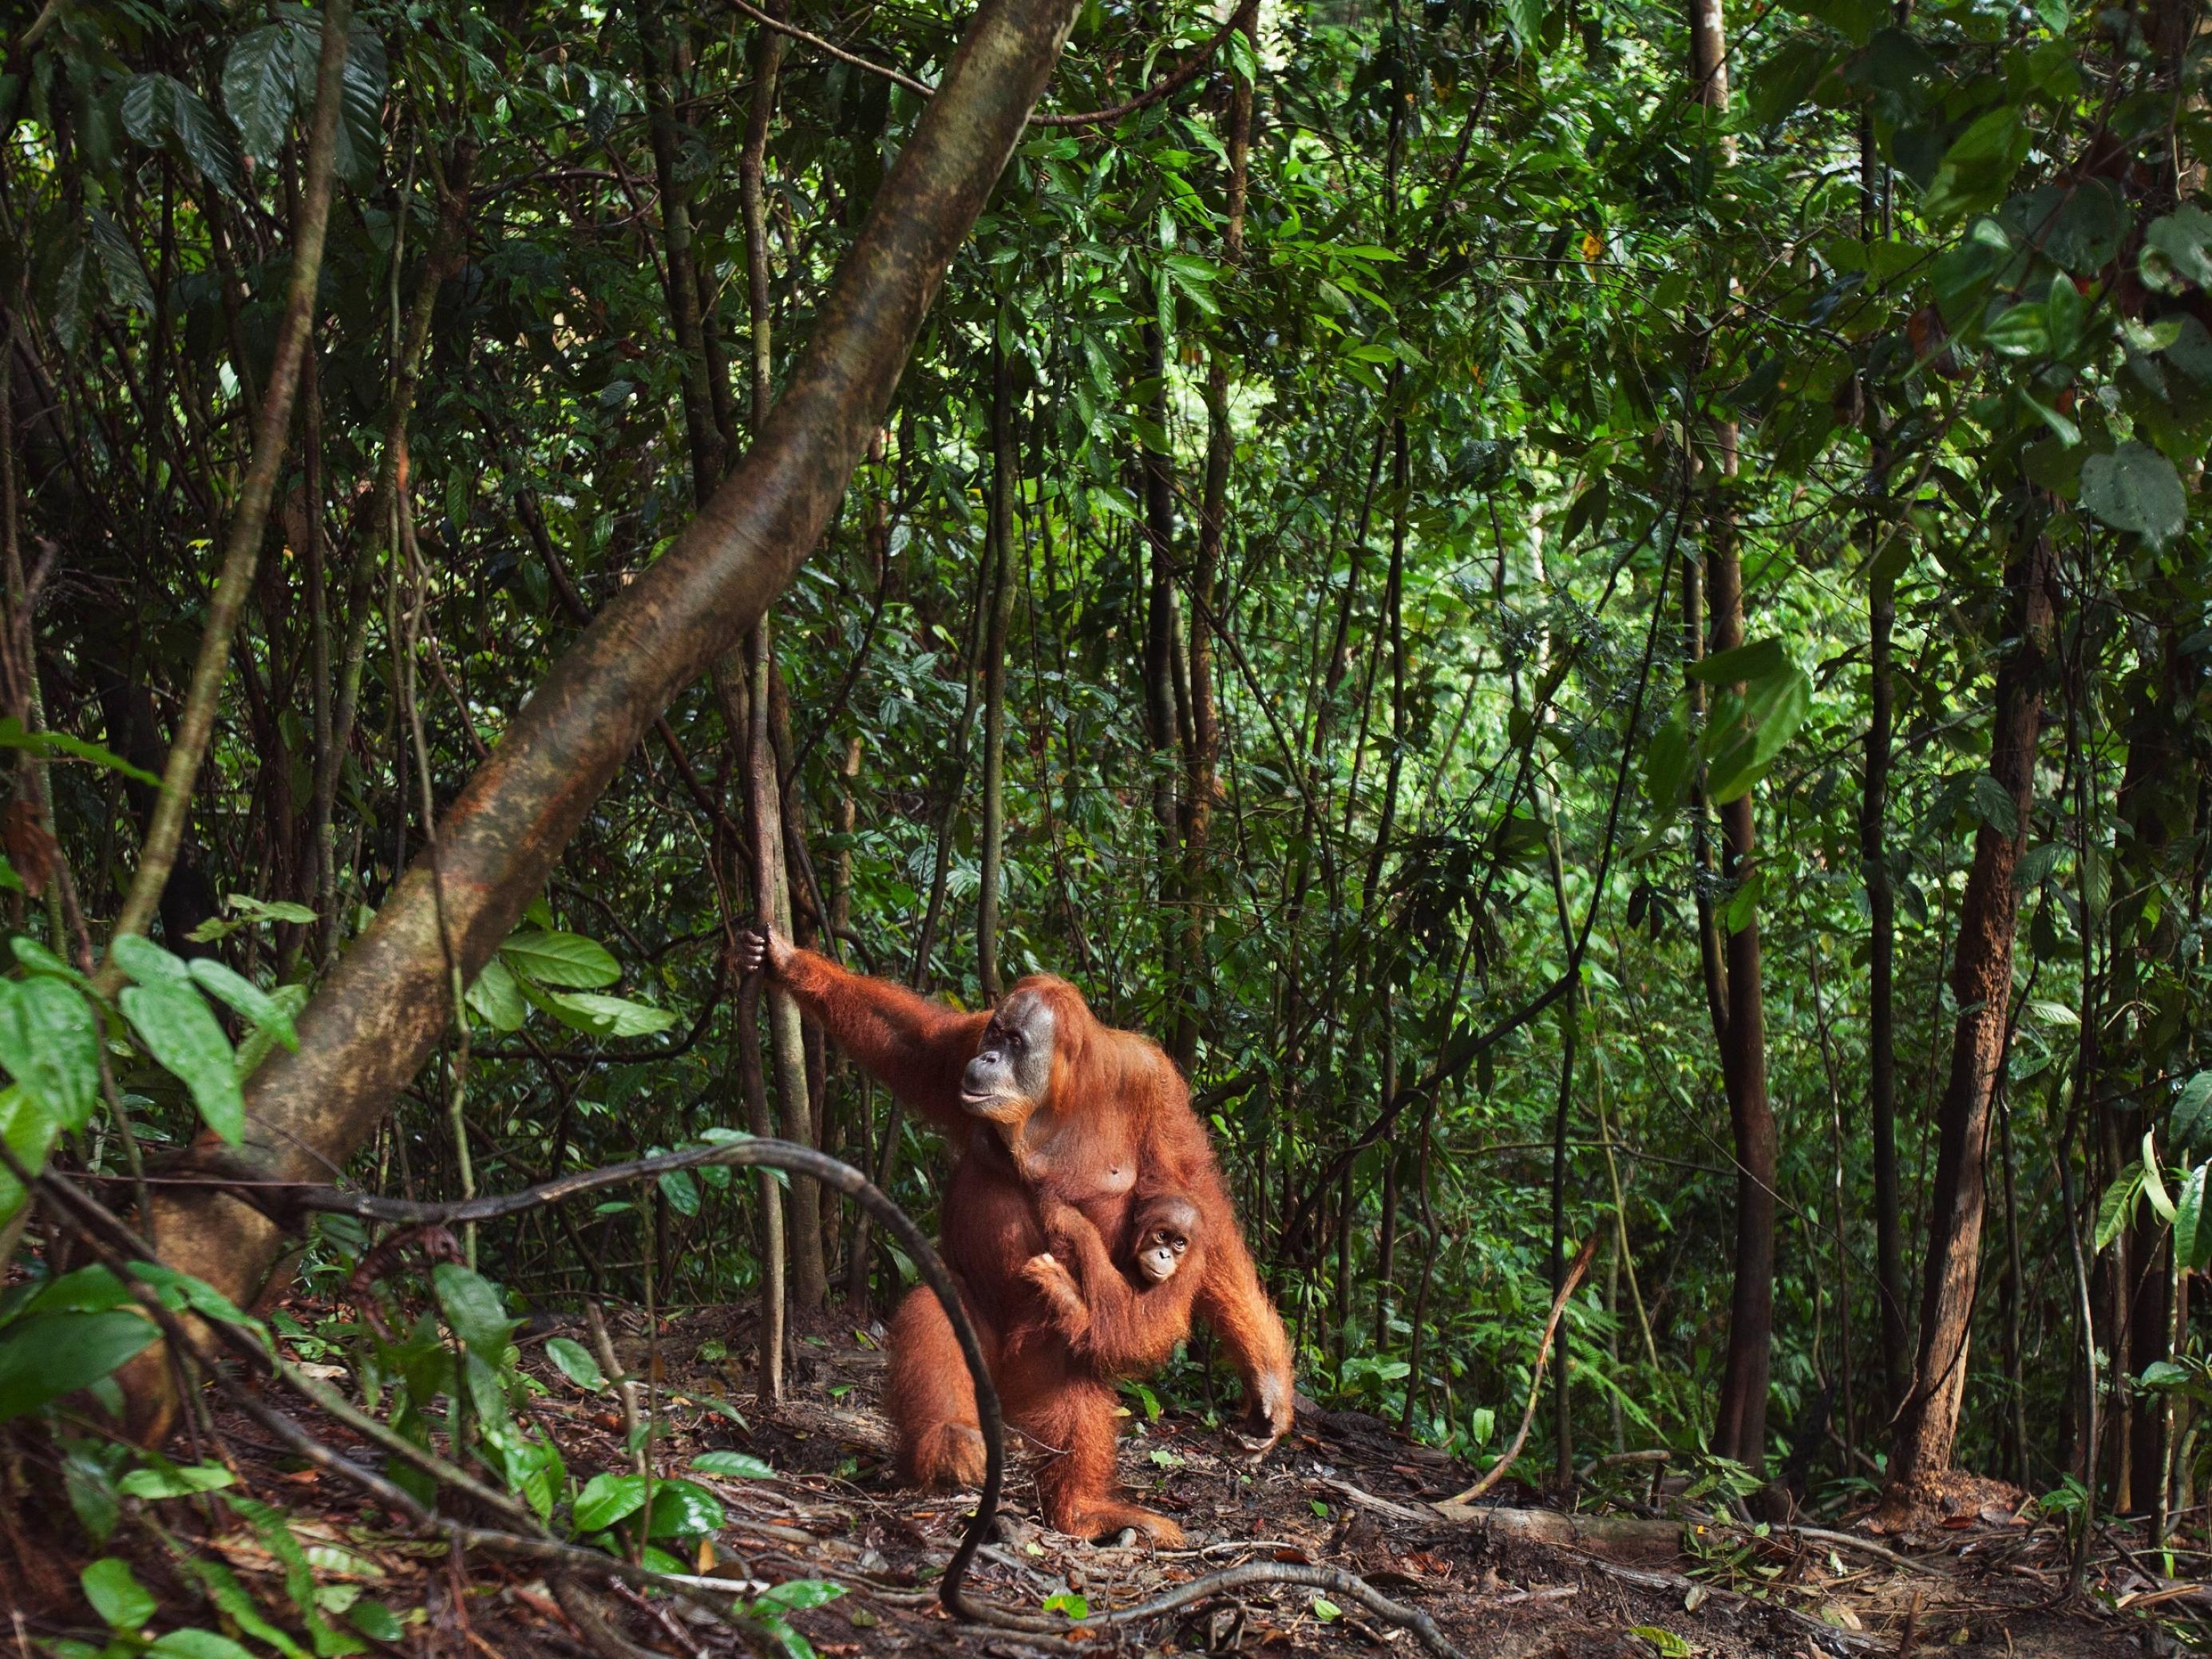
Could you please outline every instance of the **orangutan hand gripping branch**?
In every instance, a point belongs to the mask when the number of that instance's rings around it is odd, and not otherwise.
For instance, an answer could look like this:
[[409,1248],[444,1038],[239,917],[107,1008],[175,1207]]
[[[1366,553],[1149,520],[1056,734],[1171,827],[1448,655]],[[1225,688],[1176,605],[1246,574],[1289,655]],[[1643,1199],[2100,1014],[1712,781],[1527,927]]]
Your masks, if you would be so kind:
[[[1206,1137],[1181,1077],[1157,1043],[1101,1024],[1072,984],[1045,975],[1020,980],[993,1012],[961,1013],[889,982],[852,974],[771,932],[746,936],[740,966],[772,974],[828,1034],[908,1105],[953,1135],[959,1158],[941,1205],[944,1256],[960,1279],[1009,1423],[1045,1454],[1037,1478],[1048,1521],[1063,1531],[1091,1538],[1133,1526],[1156,1544],[1180,1544],[1180,1527],[1115,1496],[1116,1381],[1162,1362],[1198,1315],[1220,1338],[1244,1381],[1248,1431],[1265,1447],[1291,1424],[1293,1368],[1285,1330],[1260,1283]],[[896,1429],[898,1471],[916,1484],[977,1482],[985,1467],[974,1395],[949,1322],[932,1296],[909,1294],[890,1326],[886,1408]],[[1140,1291],[1124,1277],[1118,1257],[1148,1282]],[[1076,1262],[1080,1285],[1051,1251]]]

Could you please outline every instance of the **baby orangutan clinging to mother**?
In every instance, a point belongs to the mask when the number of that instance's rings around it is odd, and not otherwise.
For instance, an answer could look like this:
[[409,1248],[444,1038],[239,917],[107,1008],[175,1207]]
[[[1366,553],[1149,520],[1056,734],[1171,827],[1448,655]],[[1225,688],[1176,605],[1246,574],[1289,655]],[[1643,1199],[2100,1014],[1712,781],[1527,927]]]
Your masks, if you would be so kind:
[[[1250,1443],[1263,1451],[1291,1426],[1293,1395],[1291,1346],[1248,1251],[1206,1133],[1179,1072],[1156,1042],[1100,1024],[1073,985],[1047,975],[1024,978],[990,1012],[960,1012],[884,980],[860,976],[769,932],[744,937],[738,965],[763,972],[862,1066],[946,1134],[957,1159],[940,1205],[941,1249],[978,1331],[1006,1422],[1041,1459],[1036,1477],[1046,1518],[1060,1530],[1091,1538],[1131,1527],[1159,1545],[1182,1541],[1176,1522],[1121,1499],[1115,1486],[1116,1381],[1157,1367],[1202,1318],[1243,1379]],[[986,1468],[974,1388],[946,1314],[925,1286],[903,1301],[890,1328],[885,1407],[896,1430],[898,1473],[914,1484],[975,1485]],[[1146,1282],[1134,1288],[1119,1262]]]
[[[1023,1276],[1037,1289],[1052,1311],[1054,1325],[1077,1355],[1125,1352],[1140,1346],[1149,1364],[1164,1361],[1188,1334],[1190,1304],[1204,1271],[1202,1220],[1197,1206],[1179,1194],[1164,1193],[1147,1198],[1134,1207],[1130,1216],[1130,1260],[1118,1261],[1082,1212],[1048,1198],[1040,1200],[1040,1218],[1049,1243],[1079,1265],[1080,1285],[1058,1255],[1048,1252],[1024,1264]],[[1161,1289],[1181,1271],[1185,1276],[1180,1291]]]

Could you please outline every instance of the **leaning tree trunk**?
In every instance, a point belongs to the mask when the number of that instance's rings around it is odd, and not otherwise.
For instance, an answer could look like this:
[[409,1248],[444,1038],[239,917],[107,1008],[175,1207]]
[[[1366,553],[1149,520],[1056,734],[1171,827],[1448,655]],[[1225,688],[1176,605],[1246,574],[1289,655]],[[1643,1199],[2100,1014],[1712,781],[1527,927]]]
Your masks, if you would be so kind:
[[[883,185],[860,238],[838,274],[783,396],[741,462],[671,548],[608,605],[557,663],[447,814],[439,836],[442,896],[429,860],[418,858],[300,1019],[301,1050],[271,1057],[249,1085],[247,1144],[234,1155],[204,1140],[193,1161],[269,1181],[323,1180],[364,1142],[450,1024],[452,971],[441,943],[440,909],[464,979],[474,979],[543,884],[576,829],[658,713],[763,616],[823,532],[887,406],[924,314],[1018,138],[1073,20],[1075,0],[987,0]],[[234,1198],[172,1189],[153,1206],[168,1261],[243,1302],[253,1295],[280,1242],[278,1225]],[[159,1344],[129,1371],[135,1425],[144,1432],[165,1431],[176,1406]]]
[[1984,1164],[1993,1091],[2003,1055],[2010,997],[2018,901],[2014,878],[2030,827],[2033,775],[2053,618],[2048,553],[2039,542],[2008,573],[2014,598],[2006,633],[2016,642],[1996,675],[1990,775],[2010,804],[2011,825],[1980,824],[1961,907],[1952,984],[1958,1009],[1948,1079],[1938,1113],[1938,1162],[1929,1200],[1929,1238],[1914,1377],[1895,1421],[1884,1513],[1893,1522],[1908,1517],[1951,1464],[1965,1383],[1986,1201]]

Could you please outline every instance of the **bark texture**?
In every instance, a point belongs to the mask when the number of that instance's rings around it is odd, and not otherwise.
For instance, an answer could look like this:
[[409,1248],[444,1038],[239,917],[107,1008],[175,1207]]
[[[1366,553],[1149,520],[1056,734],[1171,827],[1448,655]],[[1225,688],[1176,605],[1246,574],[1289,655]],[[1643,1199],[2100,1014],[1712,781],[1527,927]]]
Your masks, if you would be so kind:
[[1938,1122],[1938,1158],[1929,1203],[1929,1229],[1913,1382],[1896,1419],[1884,1510],[1892,1521],[1910,1514],[1951,1466],[1964,1388],[1987,1199],[1984,1169],[1992,1095],[2002,1061],[2011,994],[2018,901],[2014,878],[2030,824],[2034,768],[2053,622],[2048,552],[2037,544],[2008,573],[2013,599],[2006,631],[2011,641],[1996,678],[1990,773],[2011,805],[2014,822],[2008,829],[1981,823],[1961,906],[1952,983],[1960,1012]]

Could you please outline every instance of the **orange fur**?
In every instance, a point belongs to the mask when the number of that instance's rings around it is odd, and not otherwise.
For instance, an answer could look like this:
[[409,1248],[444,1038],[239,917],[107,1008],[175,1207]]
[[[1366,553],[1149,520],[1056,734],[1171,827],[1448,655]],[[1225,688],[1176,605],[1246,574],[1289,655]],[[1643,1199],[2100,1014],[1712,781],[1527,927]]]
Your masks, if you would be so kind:
[[[1048,1097],[1018,1131],[1005,1132],[963,1111],[958,1091],[963,1068],[978,1049],[988,1015],[954,1012],[890,983],[851,974],[815,953],[794,950],[777,971],[785,986],[828,1034],[915,1111],[947,1130],[959,1154],[941,1206],[943,1253],[979,1326],[1007,1422],[1042,1459],[1037,1477],[1048,1520],[1062,1530],[1090,1536],[1133,1525],[1158,1543],[1180,1542],[1175,1523],[1115,1497],[1115,1380],[1157,1366],[1188,1333],[1194,1311],[1213,1328],[1240,1370],[1254,1426],[1272,1439],[1289,1426],[1293,1371],[1287,1335],[1254,1269],[1204,1127],[1191,1108],[1185,1083],[1159,1046],[1139,1036],[1101,1025],[1073,985],[1052,976],[1030,976],[1011,990],[1045,998],[1054,1010],[1054,1067]],[[891,1327],[885,1406],[897,1431],[899,1473],[910,1481],[972,1483],[982,1468],[973,1389],[947,1320],[926,1288],[903,1303]],[[1180,1194],[1197,1207],[1204,1244],[1168,1282],[1139,1294],[1111,1264],[1130,1244],[1130,1216],[1146,1197]],[[1082,1283],[1038,1267],[1048,1243],[1070,1253]],[[1072,1294],[1089,1312],[1088,1330],[1071,1341]]]

